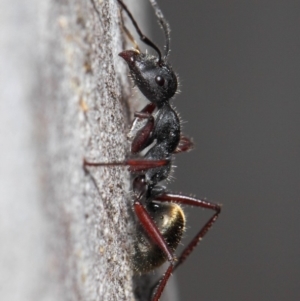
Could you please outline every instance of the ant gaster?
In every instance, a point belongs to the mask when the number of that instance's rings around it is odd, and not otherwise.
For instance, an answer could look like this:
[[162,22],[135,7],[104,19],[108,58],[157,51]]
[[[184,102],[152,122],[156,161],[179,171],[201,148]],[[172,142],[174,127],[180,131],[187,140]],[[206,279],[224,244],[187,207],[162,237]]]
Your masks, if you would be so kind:
[[[180,122],[178,115],[172,108],[169,102],[176,92],[177,88],[177,78],[167,60],[169,52],[170,31],[169,26],[155,0],[150,0],[166,38],[165,54],[163,59],[158,47],[141,32],[135,20],[126,6],[122,1],[118,0],[120,5],[128,15],[143,42],[150,46],[158,53],[158,57],[144,54],[137,50],[126,50],[119,54],[127,63],[133,80],[140,90],[150,102],[141,112],[135,112],[135,118],[146,119],[146,123],[136,134],[131,145],[131,152],[134,156],[149,147],[151,148],[140,158],[128,159],[122,162],[100,163],[95,163],[84,161],[84,166],[128,166],[135,176],[133,180],[134,200],[134,208],[137,218],[137,235],[134,247],[135,251],[133,258],[133,267],[136,272],[144,273],[154,269],[168,260],[170,265],[155,288],[152,301],[158,301],[172,272],[185,260],[217,219],[221,209],[220,205],[203,200],[167,192],[165,187],[157,184],[168,178],[170,173],[173,154],[189,150],[192,146],[192,142],[186,137],[181,135]],[[185,216],[180,204],[210,209],[215,211],[214,215],[210,218],[184,250],[177,260],[174,253],[182,237],[185,227]],[[156,110],[155,117],[151,114]]]

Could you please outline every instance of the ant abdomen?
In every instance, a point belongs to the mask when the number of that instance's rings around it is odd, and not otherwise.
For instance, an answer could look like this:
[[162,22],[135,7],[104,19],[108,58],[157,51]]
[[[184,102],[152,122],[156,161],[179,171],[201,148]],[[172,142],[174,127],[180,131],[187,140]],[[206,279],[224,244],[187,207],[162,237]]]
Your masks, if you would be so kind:
[[[185,216],[180,206],[173,203],[162,203],[153,201],[146,205],[147,210],[163,237],[171,251],[174,252],[181,240],[183,233],[185,230]],[[143,227],[139,224],[137,227],[137,234],[134,245],[134,252],[132,263],[135,272],[143,274],[152,270],[162,265],[167,259],[165,254],[160,247],[153,243],[153,242]]]
[[136,50],[126,50],[119,54],[127,63],[129,67],[131,76],[134,82],[147,99],[154,103],[159,107],[164,103],[169,100],[176,93],[178,84],[176,75],[173,71],[170,65],[162,61],[160,62],[157,57],[150,55],[142,53]]

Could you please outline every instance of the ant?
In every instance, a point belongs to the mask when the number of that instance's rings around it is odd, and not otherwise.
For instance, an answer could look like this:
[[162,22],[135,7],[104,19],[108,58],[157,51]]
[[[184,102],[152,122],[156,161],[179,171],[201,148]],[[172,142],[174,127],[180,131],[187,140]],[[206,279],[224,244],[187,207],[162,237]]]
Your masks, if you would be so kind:
[[[170,38],[170,31],[169,26],[155,0],[150,0],[165,36],[165,50],[163,58],[158,47],[142,33],[135,20],[125,4],[121,0],[117,0],[132,22],[141,40],[156,51],[158,56],[149,55],[141,53],[139,49],[122,51],[119,55],[125,60],[128,65],[131,76],[134,82],[151,103],[147,105],[143,110],[134,114],[135,118],[145,119],[146,123],[137,131],[131,145],[131,153],[135,155],[140,154],[142,158],[131,158],[121,162],[95,163],[84,160],[84,166],[128,166],[134,176],[133,181],[134,200],[133,205],[137,220],[137,235],[134,246],[133,265],[134,270],[139,273],[146,273],[162,265],[165,261],[169,261],[169,266],[159,282],[155,286],[152,301],[158,301],[173,271],[182,264],[216,221],[221,211],[220,205],[207,201],[169,192],[159,183],[169,178],[172,165],[173,155],[190,150],[193,144],[189,139],[181,134],[181,126],[179,117],[170,104],[171,99],[177,91],[177,78],[168,61]],[[214,214],[200,230],[177,259],[174,253],[181,240],[185,227],[185,215],[180,205],[187,205],[214,210]],[[135,126],[137,120],[133,120],[132,131]],[[126,30],[127,35],[132,39]],[[156,110],[155,116],[152,114]]]

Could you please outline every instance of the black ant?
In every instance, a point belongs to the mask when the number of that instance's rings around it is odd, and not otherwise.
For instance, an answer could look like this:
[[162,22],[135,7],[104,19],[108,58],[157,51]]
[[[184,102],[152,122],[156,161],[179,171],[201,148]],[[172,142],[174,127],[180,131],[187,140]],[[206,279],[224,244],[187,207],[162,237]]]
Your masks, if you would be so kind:
[[[136,154],[146,151],[142,158],[129,159],[122,162],[100,163],[95,163],[84,161],[84,166],[128,166],[135,176],[133,180],[134,202],[134,210],[137,217],[137,235],[134,247],[133,266],[136,272],[145,273],[158,267],[168,260],[170,265],[155,288],[152,301],[158,301],[166,285],[171,274],[189,255],[211,227],[218,217],[221,210],[220,205],[203,200],[177,194],[169,193],[164,186],[158,185],[158,183],[168,178],[170,174],[172,161],[172,155],[189,150],[193,143],[186,137],[181,135],[180,119],[169,103],[177,89],[177,78],[170,65],[167,61],[169,53],[170,32],[169,26],[155,0],[150,0],[160,24],[163,29],[166,41],[164,58],[157,46],[142,33],[132,15],[124,3],[119,0],[117,1],[131,20],[142,41],[157,52],[158,57],[142,53],[138,50],[130,50],[124,51],[119,54],[127,63],[134,82],[151,103],[146,106],[141,112],[136,112],[134,117],[146,120],[146,124],[138,130],[131,144],[131,153]],[[210,218],[184,250],[177,260],[174,253],[182,237],[185,227],[185,216],[180,204],[210,209],[215,211],[214,215]],[[152,115],[156,109],[156,115]]]

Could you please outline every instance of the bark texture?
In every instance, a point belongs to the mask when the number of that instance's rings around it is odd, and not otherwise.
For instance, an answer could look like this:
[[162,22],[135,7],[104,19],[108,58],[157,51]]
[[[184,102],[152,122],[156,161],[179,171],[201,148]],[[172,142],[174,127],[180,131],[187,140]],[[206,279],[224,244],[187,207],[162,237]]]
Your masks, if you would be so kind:
[[0,101],[1,164],[0,257],[1,266],[0,277],[0,300],[18,301],[47,300],[133,300],[130,260],[133,227],[129,189],[129,175],[124,168],[90,168],[88,172],[84,170],[82,162],[84,157],[92,161],[123,161],[128,151],[127,131],[129,111],[127,101],[131,94],[126,66],[117,55],[124,47],[118,8],[115,0],[91,1],[81,0],[43,1],[19,1],[0,0],[0,58],[1,62],[0,75],[1,84]]

